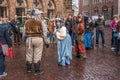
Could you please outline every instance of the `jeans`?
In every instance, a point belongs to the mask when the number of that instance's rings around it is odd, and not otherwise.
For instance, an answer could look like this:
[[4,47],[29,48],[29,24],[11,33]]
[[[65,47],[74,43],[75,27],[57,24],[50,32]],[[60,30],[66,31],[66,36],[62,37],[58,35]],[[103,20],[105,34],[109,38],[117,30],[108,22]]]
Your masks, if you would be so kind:
[[2,73],[5,72],[5,63],[4,65],[5,57],[2,55],[0,55],[0,75],[4,74]]
[[120,40],[117,40],[117,52],[119,52],[120,50]]
[[74,42],[74,33],[73,32],[69,35],[71,36],[72,45],[73,47],[75,43]]
[[113,37],[113,47],[116,48],[117,48],[117,37]]
[[14,42],[18,44],[19,44],[20,40],[20,33],[14,33]]
[[103,46],[105,43],[104,35],[104,31],[102,30],[96,30],[96,44],[99,44],[99,35],[101,35],[102,41]]

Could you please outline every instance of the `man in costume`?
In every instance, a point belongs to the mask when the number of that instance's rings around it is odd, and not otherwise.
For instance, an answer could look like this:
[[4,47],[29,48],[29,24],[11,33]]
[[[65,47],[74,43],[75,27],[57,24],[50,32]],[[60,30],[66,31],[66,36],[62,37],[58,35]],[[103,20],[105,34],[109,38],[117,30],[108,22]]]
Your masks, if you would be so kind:
[[40,16],[41,12],[39,10],[35,9],[31,9],[29,10],[31,18],[26,21],[24,28],[23,35],[24,33],[23,37],[26,37],[26,62],[27,72],[31,72],[32,62],[34,63],[34,71],[35,71],[34,75],[38,75],[44,72],[41,70],[40,69],[40,64],[42,55],[43,47],[43,31],[44,31],[42,27],[42,22],[39,20],[38,20]]

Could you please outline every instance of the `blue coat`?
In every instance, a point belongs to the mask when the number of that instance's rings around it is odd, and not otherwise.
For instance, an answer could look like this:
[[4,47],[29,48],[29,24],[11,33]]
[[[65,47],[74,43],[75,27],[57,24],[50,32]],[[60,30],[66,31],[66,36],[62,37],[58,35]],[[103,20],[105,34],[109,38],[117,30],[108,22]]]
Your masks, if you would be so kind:
[[[12,41],[10,37],[9,33],[8,29],[9,31],[9,25],[7,24],[0,24],[0,42],[3,44],[8,44],[9,47],[13,46],[12,45]],[[1,48],[0,47],[0,49],[1,49]]]

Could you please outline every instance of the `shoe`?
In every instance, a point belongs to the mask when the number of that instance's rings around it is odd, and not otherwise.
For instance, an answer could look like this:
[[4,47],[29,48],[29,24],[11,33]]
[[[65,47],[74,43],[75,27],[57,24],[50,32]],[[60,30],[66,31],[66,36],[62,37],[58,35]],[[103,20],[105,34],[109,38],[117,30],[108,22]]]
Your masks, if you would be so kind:
[[79,58],[81,57],[79,53],[77,53],[76,57]]
[[2,72],[4,73],[0,75],[0,79],[2,77],[6,77],[7,75],[7,73],[6,72]]
[[65,66],[65,64],[63,65],[59,63],[58,62],[58,66],[63,66],[61,67]]
[[115,49],[116,48],[112,47],[111,50],[114,51]]
[[43,73],[43,71],[41,70],[36,70],[34,74],[35,75],[39,75]]
[[39,63],[34,63],[34,67],[35,71],[34,75],[39,75],[43,73],[42,69],[41,71],[40,68],[40,63],[38,62]]
[[80,59],[81,61],[86,60],[86,57],[80,57]]

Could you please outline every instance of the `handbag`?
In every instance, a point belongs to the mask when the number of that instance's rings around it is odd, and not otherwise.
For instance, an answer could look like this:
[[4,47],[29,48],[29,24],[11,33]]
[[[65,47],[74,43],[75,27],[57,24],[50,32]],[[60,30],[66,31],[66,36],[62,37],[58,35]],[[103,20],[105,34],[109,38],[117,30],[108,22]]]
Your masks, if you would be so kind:
[[120,31],[118,34],[118,38],[120,41]]
[[2,43],[1,48],[2,46],[3,55],[8,56],[9,56],[9,54],[8,49],[9,49],[7,44],[5,44],[3,45]]
[[0,41],[0,46],[2,47],[3,55],[8,56],[12,59],[13,57],[13,52],[11,48],[9,48],[7,44],[3,45],[2,44]]

